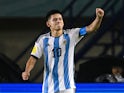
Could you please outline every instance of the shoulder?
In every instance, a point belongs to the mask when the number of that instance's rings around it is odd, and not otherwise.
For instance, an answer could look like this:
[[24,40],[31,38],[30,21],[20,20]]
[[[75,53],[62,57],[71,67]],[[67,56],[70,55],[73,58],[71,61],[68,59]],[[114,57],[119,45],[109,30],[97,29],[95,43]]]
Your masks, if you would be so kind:
[[39,36],[36,42],[39,42],[45,38],[48,38],[50,35],[50,33],[45,33],[47,34],[43,34]]
[[71,29],[67,29],[63,31],[66,33],[72,33],[76,31],[78,31],[82,28],[73,28]]

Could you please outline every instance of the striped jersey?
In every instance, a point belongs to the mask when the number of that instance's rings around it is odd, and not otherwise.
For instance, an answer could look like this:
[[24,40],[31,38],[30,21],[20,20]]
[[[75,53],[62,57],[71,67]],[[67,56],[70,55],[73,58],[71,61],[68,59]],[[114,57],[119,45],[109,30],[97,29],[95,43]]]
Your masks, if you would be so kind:
[[45,34],[41,35],[35,43],[34,47],[31,53],[32,56],[39,58],[41,58],[42,55],[44,55],[44,60],[45,58],[44,65],[44,75],[42,91],[44,93],[54,93],[71,88],[75,88],[74,77],[74,49],[77,43],[83,38],[86,33],[86,27],[82,27],[84,28],[78,28],[63,30],[63,34],[61,36],[57,37],[55,37],[51,36],[50,32]]

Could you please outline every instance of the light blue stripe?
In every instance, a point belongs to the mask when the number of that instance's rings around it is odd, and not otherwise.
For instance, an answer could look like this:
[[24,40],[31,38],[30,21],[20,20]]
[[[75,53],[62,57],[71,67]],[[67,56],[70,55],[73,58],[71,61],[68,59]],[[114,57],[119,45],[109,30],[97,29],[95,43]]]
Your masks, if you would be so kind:
[[59,90],[59,86],[58,73],[58,68],[59,56],[57,54],[58,51],[55,50],[59,48],[59,37],[58,37],[54,39],[54,47],[55,51],[54,58],[54,64],[53,71],[52,75],[53,73],[54,86],[54,92],[60,91]]
[[82,36],[86,34],[87,32],[86,31],[86,27],[84,27],[80,29],[79,35]]
[[49,70],[48,57],[48,40],[50,39],[46,38],[43,40],[43,45],[45,58],[45,62],[46,74],[44,84],[44,93],[48,93],[48,82]]
[[65,87],[66,89],[70,88],[70,84],[68,72],[68,55],[69,51],[70,39],[68,35],[69,34],[64,34],[64,38],[66,39],[66,47],[65,45],[66,49],[65,52],[63,66],[64,64],[64,81]]

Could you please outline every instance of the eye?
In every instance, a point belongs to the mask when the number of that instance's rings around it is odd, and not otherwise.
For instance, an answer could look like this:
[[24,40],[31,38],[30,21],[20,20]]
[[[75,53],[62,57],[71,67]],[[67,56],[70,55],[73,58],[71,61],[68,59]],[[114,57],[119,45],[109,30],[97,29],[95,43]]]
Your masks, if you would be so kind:
[[54,18],[53,21],[57,21],[57,18]]
[[59,18],[60,22],[62,19],[63,18]]

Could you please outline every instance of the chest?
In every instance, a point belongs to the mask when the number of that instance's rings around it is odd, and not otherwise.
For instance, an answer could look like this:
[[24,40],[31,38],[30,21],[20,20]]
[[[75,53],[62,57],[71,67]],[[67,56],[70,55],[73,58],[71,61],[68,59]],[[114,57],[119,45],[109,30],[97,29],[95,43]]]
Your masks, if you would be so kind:
[[63,35],[59,37],[54,37],[56,38],[52,37],[47,38],[47,42],[44,42],[44,48],[53,48],[51,49],[56,48],[60,48],[70,45],[70,40],[71,40],[69,35]]
[[57,57],[61,56],[64,52],[68,50],[70,46],[70,37],[67,35],[63,35],[63,36],[55,38],[52,37],[48,38],[47,37],[47,42],[44,42],[44,52],[47,52],[55,57]]

